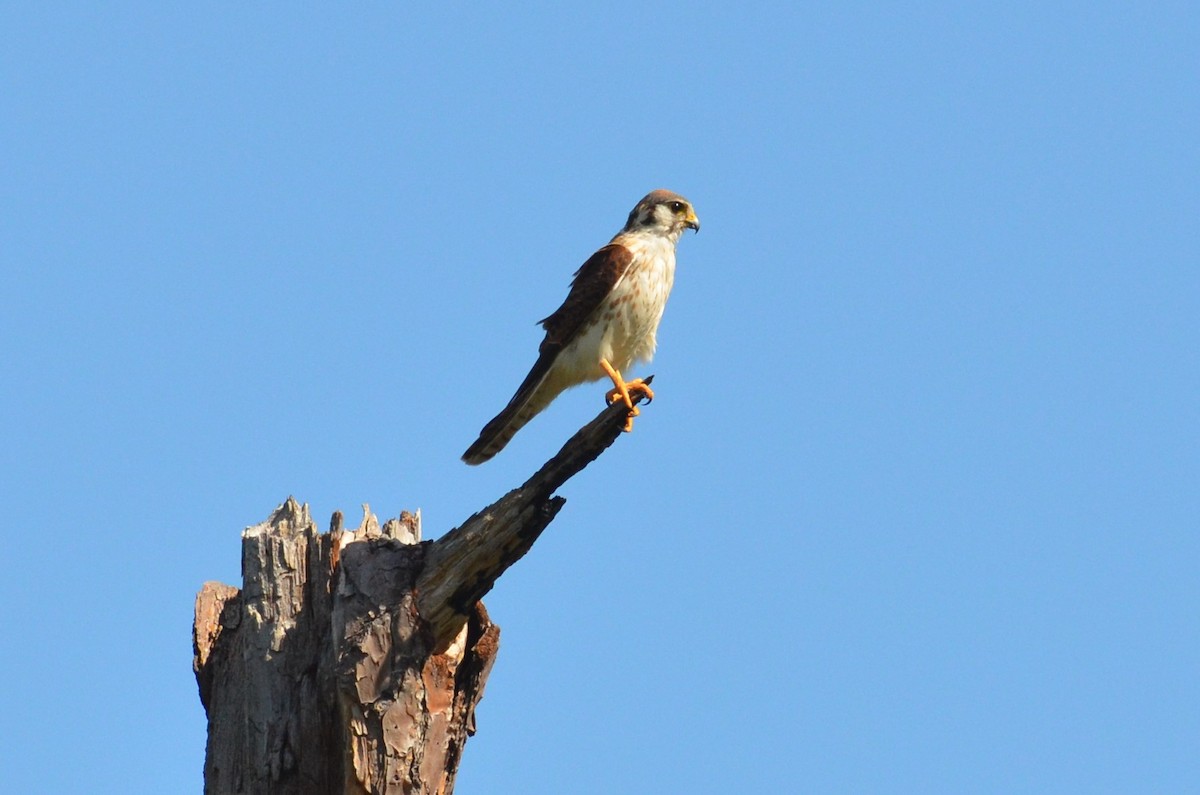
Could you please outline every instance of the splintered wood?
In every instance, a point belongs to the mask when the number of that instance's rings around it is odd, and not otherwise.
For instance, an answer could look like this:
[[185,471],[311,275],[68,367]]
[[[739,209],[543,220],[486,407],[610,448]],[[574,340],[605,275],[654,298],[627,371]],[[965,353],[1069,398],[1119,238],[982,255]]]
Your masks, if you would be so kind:
[[474,711],[498,648],[499,632],[480,603],[444,654],[430,654],[431,639],[416,613],[413,586],[427,547],[419,543],[419,517],[406,513],[381,525],[367,510],[359,529],[344,532],[336,519],[331,534],[320,534],[304,506],[289,498],[267,521],[243,532],[243,589],[207,582],[197,597],[194,630],[194,667],[210,726],[205,768],[206,793],[451,793],[466,739],[474,730]]
[[619,402],[604,409],[531,478],[435,542],[421,541],[420,515],[406,513],[381,525],[366,506],[359,528],[346,530],[341,513],[335,513],[329,533],[320,533],[305,506],[290,497],[264,522],[242,533],[242,588],[206,582],[197,597],[193,633],[195,675],[209,721],[204,773],[206,794],[257,793],[280,795],[319,793],[451,795],[466,739],[475,732],[475,710],[498,651],[499,633],[480,600],[506,570],[528,551],[565,502],[553,492],[602,453],[621,433],[628,410]]

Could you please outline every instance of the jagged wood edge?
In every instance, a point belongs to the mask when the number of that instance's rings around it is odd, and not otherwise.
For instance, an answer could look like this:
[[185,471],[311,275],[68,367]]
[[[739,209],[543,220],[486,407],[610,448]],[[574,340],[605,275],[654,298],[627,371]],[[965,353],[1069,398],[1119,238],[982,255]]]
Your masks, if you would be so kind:
[[[416,583],[419,612],[432,637],[434,650],[441,650],[455,638],[476,604],[491,588],[504,571],[526,554],[566,501],[554,495],[555,491],[594,460],[621,435],[628,412],[623,403],[619,401],[608,406],[564,444],[560,451],[525,482],[430,545],[426,552],[425,565]],[[635,405],[645,399],[644,393],[636,393],[631,396]]]

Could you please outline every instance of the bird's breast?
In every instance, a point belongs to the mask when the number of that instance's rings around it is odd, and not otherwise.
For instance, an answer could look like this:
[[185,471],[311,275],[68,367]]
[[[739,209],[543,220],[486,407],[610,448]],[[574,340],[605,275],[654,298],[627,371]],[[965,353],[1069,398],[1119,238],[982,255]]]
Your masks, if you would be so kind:
[[634,255],[625,273],[581,328],[578,334],[560,353],[548,378],[559,391],[569,386],[606,377],[599,363],[602,357],[624,374],[636,362],[650,362],[656,347],[656,334],[674,279],[675,259],[673,241],[661,238],[649,239],[620,240]]
[[643,251],[635,251],[635,257],[624,277],[613,290],[603,309],[603,325],[609,329],[610,360],[618,369],[624,370],[637,361],[649,361],[656,347],[656,335],[673,283],[675,262],[673,246],[648,247]]

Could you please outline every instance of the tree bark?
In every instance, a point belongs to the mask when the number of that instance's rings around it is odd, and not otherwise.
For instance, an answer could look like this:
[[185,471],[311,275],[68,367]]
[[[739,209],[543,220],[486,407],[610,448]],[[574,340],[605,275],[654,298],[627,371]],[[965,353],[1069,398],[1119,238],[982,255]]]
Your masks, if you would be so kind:
[[209,727],[204,773],[206,794],[267,793],[286,795],[314,793],[451,794],[466,740],[475,731],[475,710],[498,651],[499,633],[480,601],[504,571],[527,552],[566,501],[553,492],[592,461],[620,435],[627,411],[618,403],[603,410],[530,479],[435,542],[421,541],[420,517],[406,512],[381,526],[366,506],[358,529],[345,530],[340,512],[334,514],[329,533],[320,533],[305,506],[290,497],[264,522],[242,533],[242,588],[207,582],[197,596],[193,631],[195,672]]

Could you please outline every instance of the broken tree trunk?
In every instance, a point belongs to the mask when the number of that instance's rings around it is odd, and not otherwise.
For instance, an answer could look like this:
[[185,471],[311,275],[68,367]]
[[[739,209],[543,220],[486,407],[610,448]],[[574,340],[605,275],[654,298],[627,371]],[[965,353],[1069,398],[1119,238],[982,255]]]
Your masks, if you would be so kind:
[[207,582],[197,596],[194,626],[194,669],[208,720],[208,741],[204,772],[206,794],[263,793],[298,795],[312,793],[450,795],[467,737],[474,733],[475,711],[498,650],[499,631],[480,602],[499,576],[528,551],[565,502],[553,492],[602,453],[620,434],[627,412],[619,403],[604,410],[527,481],[434,542],[421,541],[420,517],[405,513],[381,526],[367,508],[357,530],[344,529],[340,512],[335,513],[329,533],[320,533],[307,508],[290,497],[264,522],[242,532],[242,588]]

